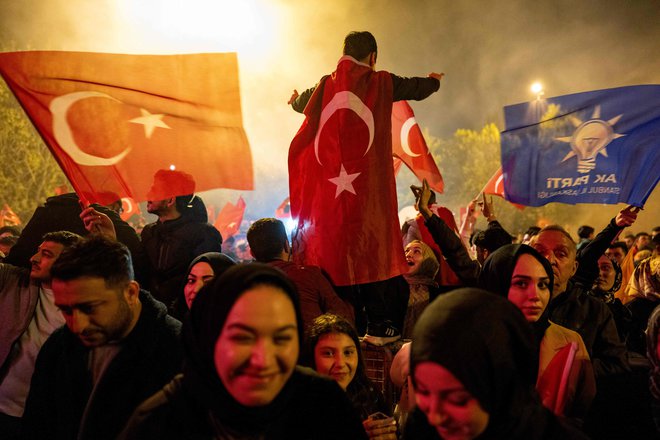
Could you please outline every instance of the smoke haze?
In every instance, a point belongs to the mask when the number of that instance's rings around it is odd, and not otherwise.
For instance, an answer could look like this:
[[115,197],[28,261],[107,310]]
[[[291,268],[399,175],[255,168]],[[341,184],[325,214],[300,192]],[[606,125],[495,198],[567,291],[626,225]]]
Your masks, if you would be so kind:
[[[370,30],[379,42],[378,67],[405,76],[424,76],[433,71],[447,73],[439,93],[413,105],[420,125],[438,138],[450,137],[457,128],[479,129],[490,121],[503,129],[502,106],[534,99],[528,87],[536,80],[544,84],[546,97],[627,85],[660,83],[660,2],[651,0],[625,2],[610,0],[563,0],[532,2],[521,0],[486,1],[422,0],[309,1],[297,0],[247,1],[255,15],[263,14],[267,21],[250,23],[247,16],[227,14],[203,5],[220,2],[182,1],[152,1],[152,10],[132,15],[130,0],[48,0],[1,0],[0,35],[8,50],[58,50],[136,53],[170,53],[238,50],[244,121],[255,163],[255,192],[244,193],[249,217],[271,216],[288,193],[287,154],[289,144],[304,118],[285,105],[294,87],[301,91],[315,84],[322,75],[333,71],[341,53],[343,37],[351,30]],[[158,5],[170,4],[172,8],[186,8],[187,15],[210,29],[198,34],[165,21],[170,19]],[[651,229],[660,209],[660,195],[656,189],[634,230]],[[220,207],[227,201],[235,202],[241,192],[220,189],[203,195],[206,201]],[[254,29],[234,42],[220,32],[228,20],[246,24],[241,29]],[[601,226],[604,215],[613,215],[620,207],[606,206],[591,218],[581,218],[581,222]],[[214,13],[217,17],[217,29],[213,29]],[[465,194],[465,203],[474,195]]]

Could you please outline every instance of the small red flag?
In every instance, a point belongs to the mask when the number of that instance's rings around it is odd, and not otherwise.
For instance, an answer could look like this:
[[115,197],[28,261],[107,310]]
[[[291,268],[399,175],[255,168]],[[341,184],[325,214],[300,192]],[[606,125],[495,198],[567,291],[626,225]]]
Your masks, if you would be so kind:
[[392,162],[391,133],[391,109],[392,85],[390,73],[378,72],[348,56],[340,58],[336,71],[332,75],[324,77],[315,90],[305,109],[306,118],[291,144],[289,155],[289,173],[291,213],[298,223],[293,235],[293,256],[298,264],[320,266],[337,286],[351,285],[385,280],[407,272],[402,246],[398,218],[396,191]]
[[[500,166],[493,176],[489,180],[484,187],[481,192],[485,194],[489,194],[498,196],[508,201],[504,195],[504,181],[502,167]],[[520,210],[524,210],[524,206],[515,203],[509,202],[515,207]]]
[[556,353],[537,380],[536,388],[542,401],[543,405],[557,415],[563,415],[566,404],[569,399],[573,397],[571,391],[567,389],[571,385],[569,381],[578,346],[576,342],[570,342]]
[[107,194],[145,201],[157,170],[178,170],[193,176],[196,192],[217,188],[252,189],[252,162],[248,142],[242,124],[236,53],[174,55],[132,55],[96,53],[35,51],[0,53],[0,72],[43,138],[81,199],[106,205],[118,200],[109,200]]
[[224,206],[217,216],[214,224],[215,228],[219,231],[223,239],[226,240],[230,237],[238,233],[240,226],[242,222],[246,205],[242,197],[239,197],[235,205],[229,202]]
[[120,216],[122,220],[127,221],[134,215],[140,215],[141,213],[139,205],[136,201],[129,197],[121,197],[122,208],[122,212]]
[[19,217],[12,209],[8,204],[4,204],[4,206],[0,212],[0,222],[1,222],[0,226],[10,226],[21,225],[21,220]]
[[407,101],[398,101],[393,104],[392,113],[392,145],[393,155],[404,163],[418,178],[421,182],[424,178],[428,181],[430,188],[440,193],[444,192],[444,184],[443,179],[423,137],[421,130],[415,119],[413,111]]
[[288,197],[284,199],[284,200],[278,207],[276,210],[275,215],[276,218],[291,218],[290,205],[290,198]]

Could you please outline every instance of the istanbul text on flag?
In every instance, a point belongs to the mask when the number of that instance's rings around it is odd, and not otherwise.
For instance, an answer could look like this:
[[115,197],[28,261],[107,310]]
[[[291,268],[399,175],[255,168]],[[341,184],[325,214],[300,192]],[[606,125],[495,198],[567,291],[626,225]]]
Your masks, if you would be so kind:
[[293,237],[293,258],[301,264],[321,266],[336,286],[351,285],[386,280],[405,272],[407,268],[402,248],[397,212],[396,189],[392,164],[391,129],[392,80],[388,72],[374,72],[370,67],[345,55],[339,61],[336,71],[330,76],[324,77],[316,88],[305,109],[305,120],[292,142],[289,153],[289,177],[291,214],[298,222]]
[[70,52],[31,51],[0,54],[0,72],[32,121],[81,198],[104,204],[112,203],[122,197],[129,197],[137,201],[145,201],[157,170],[178,170],[193,176],[196,192],[216,188],[249,189],[253,187],[252,160],[248,142],[242,123],[236,53],[170,55],[136,55]]
[[621,203],[642,207],[660,179],[660,85],[642,85],[616,88],[569,95],[504,107],[506,128],[501,137],[501,150],[505,197],[510,201],[528,206],[540,206],[551,202],[616,204]]
[[[427,180],[431,189],[442,194],[444,190],[444,182],[437,166],[429,150],[418,124],[417,123],[412,109],[407,101],[398,101],[393,103],[392,112],[392,147],[393,155],[404,163],[415,175],[420,181]],[[395,170],[397,170],[396,165],[395,161]]]

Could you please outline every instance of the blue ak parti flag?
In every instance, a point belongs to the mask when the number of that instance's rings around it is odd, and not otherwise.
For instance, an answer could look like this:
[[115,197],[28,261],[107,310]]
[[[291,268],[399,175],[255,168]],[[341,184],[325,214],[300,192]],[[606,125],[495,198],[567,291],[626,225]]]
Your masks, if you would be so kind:
[[506,128],[501,137],[501,155],[506,199],[512,202],[528,206],[541,206],[551,202],[612,204],[621,203],[642,207],[660,179],[660,85],[639,85],[573,94],[504,107]]

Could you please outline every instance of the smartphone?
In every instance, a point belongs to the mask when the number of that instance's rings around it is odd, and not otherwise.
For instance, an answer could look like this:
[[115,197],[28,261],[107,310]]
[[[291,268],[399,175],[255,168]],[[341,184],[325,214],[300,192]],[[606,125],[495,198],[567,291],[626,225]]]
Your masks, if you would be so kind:
[[380,420],[387,419],[390,417],[385,414],[381,412],[377,412],[368,416],[369,419],[372,420]]

